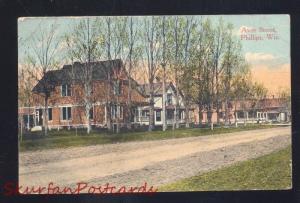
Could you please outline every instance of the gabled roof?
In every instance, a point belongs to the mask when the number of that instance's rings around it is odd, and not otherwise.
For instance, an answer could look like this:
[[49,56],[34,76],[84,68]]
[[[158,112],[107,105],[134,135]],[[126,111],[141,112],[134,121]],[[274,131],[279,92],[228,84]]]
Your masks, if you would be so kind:
[[[48,86],[53,86],[70,83],[72,81],[80,81],[82,77],[84,74],[84,70],[83,66],[85,65],[84,63],[76,62],[72,65],[64,65],[62,69],[56,70],[48,71],[44,76],[33,89],[32,91],[35,92],[39,93],[43,93],[43,88],[45,87],[45,83]],[[115,60],[105,61],[91,62],[90,64],[92,67],[92,79],[95,80],[101,80],[106,79],[106,78],[108,71],[112,72],[114,69],[118,69],[122,66],[122,62],[119,58]]]
[[236,106],[236,110],[251,109],[270,109],[287,108],[287,101],[283,98],[263,98],[265,99],[255,100],[251,99],[245,100],[239,100],[235,102],[233,100],[231,103],[233,108],[235,104]]
[[[162,96],[163,94],[163,87],[162,89],[163,83],[161,82],[156,82],[158,83],[154,83],[153,86],[154,92],[154,96]],[[143,92],[145,96],[149,97],[150,95],[150,84],[144,84],[139,86],[140,91]],[[171,87],[175,94],[177,90],[176,89],[172,82],[168,82],[170,83],[166,83],[166,92]],[[182,96],[184,96],[181,93],[179,94]]]

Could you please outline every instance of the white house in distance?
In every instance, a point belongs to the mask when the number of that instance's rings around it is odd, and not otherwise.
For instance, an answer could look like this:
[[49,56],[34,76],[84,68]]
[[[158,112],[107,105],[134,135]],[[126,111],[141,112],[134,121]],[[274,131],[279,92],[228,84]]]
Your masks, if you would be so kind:
[[[162,89],[163,83],[158,81],[157,82],[153,84],[154,88],[154,125],[159,126],[163,124],[162,120],[163,100],[163,87]],[[166,117],[167,125],[172,125],[174,121],[176,101],[176,89],[172,82],[168,83],[166,83]],[[143,107],[138,107],[135,113],[135,120],[134,122],[139,124],[142,125],[148,125],[149,123],[149,106],[141,106]],[[179,93],[179,122],[180,124],[185,123],[185,116],[184,107],[182,99],[183,99],[183,95]],[[140,90],[146,97],[148,102],[149,102],[150,96],[150,85],[148,84],[143,84],[145,85],[140,85]]]

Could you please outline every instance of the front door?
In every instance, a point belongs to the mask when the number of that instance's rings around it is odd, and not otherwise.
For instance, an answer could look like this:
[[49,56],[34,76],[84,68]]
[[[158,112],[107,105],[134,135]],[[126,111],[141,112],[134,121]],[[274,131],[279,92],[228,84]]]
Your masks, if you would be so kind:
[[36,117],[35,115],[36,122],[34,123],[38,126],[42,126],[43,124],[43,110],[41,109],[37,109],[36,112]]

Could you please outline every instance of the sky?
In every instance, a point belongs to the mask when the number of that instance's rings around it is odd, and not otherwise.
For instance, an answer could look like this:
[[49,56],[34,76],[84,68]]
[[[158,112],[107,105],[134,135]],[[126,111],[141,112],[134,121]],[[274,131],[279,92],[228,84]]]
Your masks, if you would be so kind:
[[[204,17],[210,18],[213,23],[217,23],[219,18],[222,17],[225,22],[233,24],[234,34],[241,40],[243,54],[246,60],[250,65],[254,80],[261,82],[272,92],[274,92],[280,88],[290,88],[290,20],[289,15],[212,15]],[[57,34],[62,35],[71,30],[72,26],[76,24],[83,17],[49,17],[29,18],[18,18],[19,58],[20,64],[27,49],[26,43],[37,31],[39,26],[46,28],[55,22],[58,26]],[[200,16],[196,16],[196,18],[200,18]],[[268,34],[270,38],[267,37]]]

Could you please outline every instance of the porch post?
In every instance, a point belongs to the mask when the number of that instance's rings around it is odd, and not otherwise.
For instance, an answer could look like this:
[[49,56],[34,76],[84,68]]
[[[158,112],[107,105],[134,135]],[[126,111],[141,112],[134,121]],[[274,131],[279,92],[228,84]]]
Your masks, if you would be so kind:
[[139,122],[141,122],[141,109],[139,107],[138,112]]

